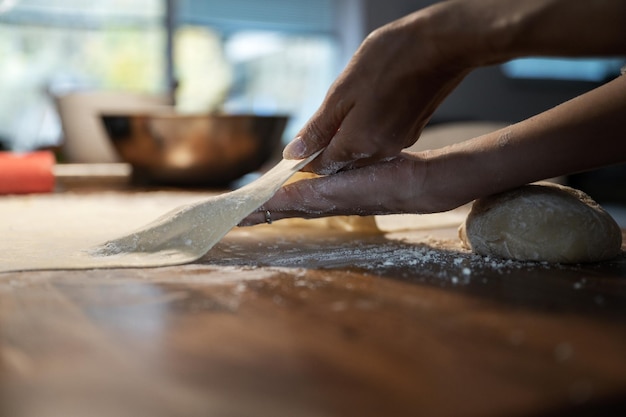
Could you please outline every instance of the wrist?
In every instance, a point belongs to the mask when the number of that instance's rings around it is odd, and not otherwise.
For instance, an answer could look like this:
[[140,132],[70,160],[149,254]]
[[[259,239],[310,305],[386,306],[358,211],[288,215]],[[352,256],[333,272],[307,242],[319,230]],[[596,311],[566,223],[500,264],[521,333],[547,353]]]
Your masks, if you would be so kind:
[[624,22],[626,3],[622,0],[596,0],[592,2],[573,2],[569,0],[450,0],[436,4],[416,13],[417,17],[423,12],[424,30],[442,52],[449,59],[471,68],[504,62],[510,59],[533,55],[546,56],[556,55],[562,56],[617,55],[626,54],[626,26]]
[[410,193],[414,198],[414,204],[417,204],[417,209],[409,212],[427,213],[448,211],[470,202],[482,193],[476,189],[476,184],[480,184],[481,176],[476,170],[472,171],[474,157],[473,153],[456,150],[453,146],[420,152],[410,155],[418,162],[413,169],[421,174],[412,174],[413,179],[420,177],[421,181],[411,181],[412,189]]
[[418,39],[427,39],[439,53],[446,65],[456,66],[469,70],[506,61],[516,54],[513,51],[520,25],[518,14],[508,12],[500,3],[509,3],[499,0],[493,1],[489,0],[483,1],[452,0],[439,3],[417,12],[413,15],[415,26],[423,33]]

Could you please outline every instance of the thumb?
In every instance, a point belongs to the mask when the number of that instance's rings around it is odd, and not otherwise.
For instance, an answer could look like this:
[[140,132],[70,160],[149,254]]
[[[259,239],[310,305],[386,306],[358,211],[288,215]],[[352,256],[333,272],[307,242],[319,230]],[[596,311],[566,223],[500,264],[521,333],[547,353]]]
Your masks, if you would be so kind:
[[349,110],[346,106],[342,105],[343,100],[339,100],[335,104],[332,97],[328,97],[322,105],[300,131],[294,140],[289,143],[282,152],[285,159],[303,159],[326,147],[340,127]]

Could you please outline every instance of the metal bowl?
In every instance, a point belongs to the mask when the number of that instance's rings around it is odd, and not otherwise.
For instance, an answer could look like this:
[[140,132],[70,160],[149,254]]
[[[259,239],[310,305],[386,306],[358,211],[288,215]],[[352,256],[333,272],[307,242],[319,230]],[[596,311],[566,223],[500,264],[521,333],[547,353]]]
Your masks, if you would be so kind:
[[103,114],[101,117],[108,136],[121,158],[133,166],[133,180],[142,183],[181,186],[225,186],[244,175],[257,170],[272,157],[276,155],[281,143],[281,137],[288,119],[286,116],[228,115],[185,115],[169,114]]

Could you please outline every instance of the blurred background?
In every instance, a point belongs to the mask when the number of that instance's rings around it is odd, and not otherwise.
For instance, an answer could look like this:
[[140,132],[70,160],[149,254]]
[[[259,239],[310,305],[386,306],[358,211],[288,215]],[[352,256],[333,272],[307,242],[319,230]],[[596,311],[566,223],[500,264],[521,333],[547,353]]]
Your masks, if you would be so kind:
[[[102,150],[97,156],[74,154],[65,147],[71,134],[66,118],[88,108],[114,107],[122,101],[154,106],[175,104],[177,111],[183,113],[215,112],[290,115],[282,142],[288,141],[320,104],[328,88],[365,36],[372,30],[388,22],[434,2],[409,0],[263,0],[101,0],[93,2],[74,0],[2,0],[0,7],[0,147],[19,152],[45,148],[59,148],[58,160],[69,162],[110,162],[116,158]],[[477,70],[471,74],[435,113],[431,125],[473,122],[513,123],[552,107],[614,78],[626,61],[622,58],[608,57],[604,59],[559,60],[555,59],[526,59]],[[626,201],[626,169],[619,166],[572,177],[569,181],[600,199]],[[64,99],[78,93],[86,95],[76,102]]]

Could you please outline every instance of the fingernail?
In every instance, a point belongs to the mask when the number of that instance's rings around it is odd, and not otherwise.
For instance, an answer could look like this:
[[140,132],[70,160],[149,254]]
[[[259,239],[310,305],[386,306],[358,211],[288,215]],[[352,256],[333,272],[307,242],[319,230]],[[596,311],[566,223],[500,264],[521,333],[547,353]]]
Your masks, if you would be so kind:
[[252,226],[258,224],[258,222],[255,222],[251,219],[250,218],[246,218],[239,223],[238,222],[237,227],[247,227]]
[[304,158],[309,155],[305,152],[307,152],[306,145],[301,137],[297,137],[286,146],[283,151],[283,157],[286,159],[300,159]]

